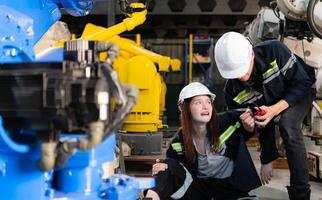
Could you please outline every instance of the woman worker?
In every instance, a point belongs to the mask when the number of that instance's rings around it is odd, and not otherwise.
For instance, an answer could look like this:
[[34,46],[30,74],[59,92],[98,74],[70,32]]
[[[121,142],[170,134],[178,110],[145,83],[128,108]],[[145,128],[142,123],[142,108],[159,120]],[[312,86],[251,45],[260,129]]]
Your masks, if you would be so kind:
[[172,141],[167,151],[167,158],[163,161],[157,160],[153,166],[152,173],[156,178],[156,186],[146,192],[146,198],[159,199],[201,199],[205,200],[214,198],[215,200],[258,199],[255,197],[249,197],[248,192],[253,189],[262,185],[244,141],[251,136],[254,130],[254,119],[249,109],[242,114],[235,112],[226,112],[217,114],[214,105],[215,94],[211,93],[206,86],[198,82],[193,82],[183,88],[180,93],[178,103],[181,112],[180,117],[182,127]]

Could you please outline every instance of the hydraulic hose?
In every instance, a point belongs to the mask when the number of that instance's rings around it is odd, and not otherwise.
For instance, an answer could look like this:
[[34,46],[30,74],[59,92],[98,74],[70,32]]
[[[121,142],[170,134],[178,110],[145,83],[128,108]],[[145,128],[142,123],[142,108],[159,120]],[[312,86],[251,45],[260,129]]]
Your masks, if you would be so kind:
[[128,99],[125,105],[118,111],[117,118],[110,124],[106,127],[105,135],[104,136],[104,140],[110,133],[115,132],[115,131],[121,124],[125,119],[127,115],[131,112],[132,108],[136,105],[138,99],[139,93],[138,89],[136,87],[129,85],[125,85],[124,88],[127,98]]
[[106,131],[104,137],[104,138],[110,133],[114,131],[121,123],[130,112],[136,103],[138,98],[138,90],[132,86],[127,85],[123,88],[121,84],[118,79],[117,74],[106,62],[102,66],[102,71],[108,82],[113,83],[112,90],[113,96],[116,96],[117,101],[117,107],[114,109],[117,110],[117,111],[114,117],[113,116],[114,121],[107,124],[106,125]]

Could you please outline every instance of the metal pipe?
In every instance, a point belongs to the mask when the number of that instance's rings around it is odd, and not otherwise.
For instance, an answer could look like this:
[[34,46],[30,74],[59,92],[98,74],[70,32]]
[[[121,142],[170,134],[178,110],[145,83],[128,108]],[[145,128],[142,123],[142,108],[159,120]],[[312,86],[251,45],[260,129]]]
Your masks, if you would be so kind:
[[90,129],[89,134],[87,138],[80,138],[78,142],[79,142],[78,148],[83,151],[94,148],[96,145],[102,142],[104,134],[104,123],[101,121],[97,121],[99,122],[94,122],[90,124]]
[[192,75],[193,59],[193,36],[191,33],[189,36],[189,79],[188,77],[189,82],[187,83],[191,83],[192,81]]

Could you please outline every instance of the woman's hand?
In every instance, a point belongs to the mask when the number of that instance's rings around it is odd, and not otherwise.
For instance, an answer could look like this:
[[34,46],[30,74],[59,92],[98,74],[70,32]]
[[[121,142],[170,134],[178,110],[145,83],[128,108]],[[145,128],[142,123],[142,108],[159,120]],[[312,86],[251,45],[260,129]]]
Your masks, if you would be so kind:
[[242,123],[245,130],[252,133],[254,131],[255,125],[255,120],[251,110],[250,109],[246,109],[246,111],[242,114],[240,115],[240,119]]
[[156,175],[161,171],[165,171],[168,167],[169,166],[165,163],[163,163],[159,160],[161,159],[156,159],[156,163],[153,165],[152,170],[152,174],[153,176]]

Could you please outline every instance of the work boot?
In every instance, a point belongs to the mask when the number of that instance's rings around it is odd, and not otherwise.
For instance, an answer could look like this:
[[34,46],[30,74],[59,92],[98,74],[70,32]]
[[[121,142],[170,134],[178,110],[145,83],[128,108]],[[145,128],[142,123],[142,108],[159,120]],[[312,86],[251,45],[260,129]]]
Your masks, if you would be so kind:
[[289,195],[289,199],[292,200],[310,200],[310,193],[311,191],[309,186],[304,189],[296,189],[289,186],[287,186],[288,193]]

